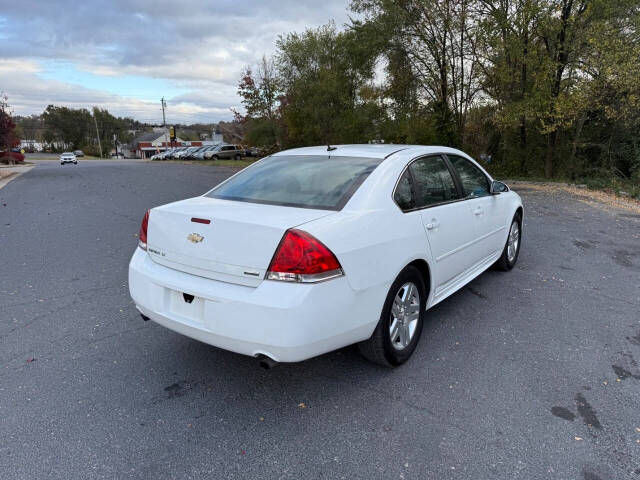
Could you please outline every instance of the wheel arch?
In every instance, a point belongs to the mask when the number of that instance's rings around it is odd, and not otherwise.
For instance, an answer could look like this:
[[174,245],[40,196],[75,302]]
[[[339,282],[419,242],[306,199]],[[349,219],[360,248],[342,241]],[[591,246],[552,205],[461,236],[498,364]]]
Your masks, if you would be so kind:
[[524,217],[524,212],[523,207],[520,203],[516,209],[513,216],[518,215],[520,219],[520,228],[521,232],[523,231]]
[[432,278],[430,266],[426,260],[419,258],[421,259],[415,259],[406,266],[412,266],[416,268],[420,273],[423,279],[427,293],[427,298],[426,304],[429,305],[429,301],[431,296],[432,290]]
[[519,206],[518,206],[515,212],[517,214],[518,214],[522,222],[524,217],[524,213],[522,205],[521,205]]

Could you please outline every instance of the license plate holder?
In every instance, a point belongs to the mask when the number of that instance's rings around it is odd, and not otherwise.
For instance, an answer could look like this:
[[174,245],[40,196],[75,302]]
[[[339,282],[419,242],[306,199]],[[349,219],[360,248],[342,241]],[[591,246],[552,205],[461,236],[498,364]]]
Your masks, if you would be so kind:
[[174,314],[198,322],[202,322],[204,317],[204,299],[185,292],[171,290],[170,295],[170,311]]

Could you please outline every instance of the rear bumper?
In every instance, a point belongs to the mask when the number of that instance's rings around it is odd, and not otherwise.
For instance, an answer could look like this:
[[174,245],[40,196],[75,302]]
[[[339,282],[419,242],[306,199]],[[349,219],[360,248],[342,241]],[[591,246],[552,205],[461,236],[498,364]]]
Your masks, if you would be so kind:
[[[351,288],[345,277],[314,284],[300,284],[265,280],[256,288],[217,281],[178,271],[155,263],[144,250],[137,248],[129,264],[129,283],[130,293],[139,311],[152,320],[174,331],[214,346],[250,356],[262,354],[280,362],[293,362],[307,359],[365,339],[370,337],[377,323],[386,292],[379,292],[375,289],[357,292]],[[184,301],[183,293],[196,296],[191,305]]]

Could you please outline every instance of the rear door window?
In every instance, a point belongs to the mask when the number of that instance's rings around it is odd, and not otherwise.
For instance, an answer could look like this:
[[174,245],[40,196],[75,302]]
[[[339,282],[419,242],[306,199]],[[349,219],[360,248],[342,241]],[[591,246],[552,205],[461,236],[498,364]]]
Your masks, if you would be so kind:
[[382,159],[351,157],[339,157],[292,155],[266,157],[205,194],[212,198],[258,203],[317,209],[340,210],[366,178],[380,163]]

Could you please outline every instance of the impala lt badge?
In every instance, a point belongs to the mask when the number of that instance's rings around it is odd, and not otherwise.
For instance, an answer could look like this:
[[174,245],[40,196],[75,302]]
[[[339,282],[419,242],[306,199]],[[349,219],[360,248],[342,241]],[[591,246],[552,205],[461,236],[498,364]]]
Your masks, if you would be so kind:
[[192,233],[187,236],[187,238],[188,240],[193,243],[197,243],[202,242],[202,241],[204,238],[205,237],[197,233]]

